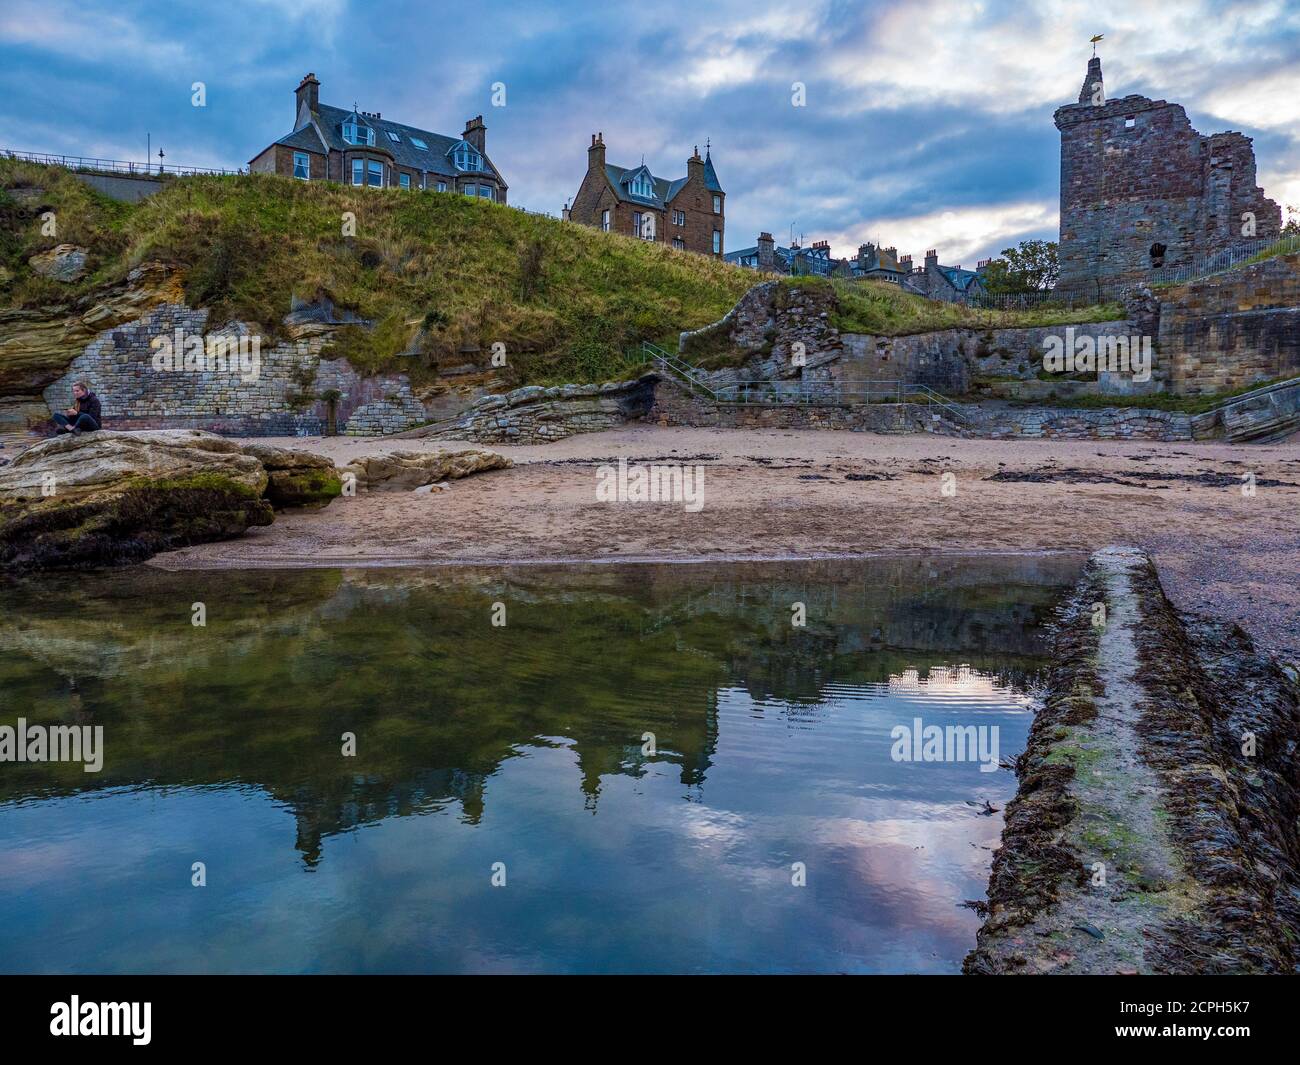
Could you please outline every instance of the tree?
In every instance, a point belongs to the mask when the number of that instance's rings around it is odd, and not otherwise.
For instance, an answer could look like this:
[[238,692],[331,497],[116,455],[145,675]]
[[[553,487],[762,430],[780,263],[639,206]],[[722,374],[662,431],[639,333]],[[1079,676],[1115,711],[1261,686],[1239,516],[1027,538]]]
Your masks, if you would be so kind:
[[992,294],[1033,292],[1053,288],[1059,277],[1058,246],[1056,242],[1037,240],[1021,241],[1017,247],[1004,249],[999,257],[992,259],[985,269],[985,287]]
[[1286,212],[1288,217],[1286,222],[1281,231],[1282,237],[1289,237],[1300,236],[1300,208],[1295,205],[1287,205]]

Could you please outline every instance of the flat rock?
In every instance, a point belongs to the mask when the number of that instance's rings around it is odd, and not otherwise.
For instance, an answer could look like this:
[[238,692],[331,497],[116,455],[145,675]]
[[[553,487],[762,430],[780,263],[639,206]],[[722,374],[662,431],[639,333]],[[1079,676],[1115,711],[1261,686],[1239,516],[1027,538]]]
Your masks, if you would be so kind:
[[33,270],[45,277],[64,282],[73,282],[85,275],[87,256],[87,249],[70,244],[60,244],[54,248],[34,255],[28,261]]
[[397,451],[359,457],[344,468],[344,472],[355,475],[358,488],[365,490],[409,490],[442,481],[460,478],[482,471],[509,467],[513,464],[508,458],[490,450],[471,448],[459,450],[441,449],[429,452]]

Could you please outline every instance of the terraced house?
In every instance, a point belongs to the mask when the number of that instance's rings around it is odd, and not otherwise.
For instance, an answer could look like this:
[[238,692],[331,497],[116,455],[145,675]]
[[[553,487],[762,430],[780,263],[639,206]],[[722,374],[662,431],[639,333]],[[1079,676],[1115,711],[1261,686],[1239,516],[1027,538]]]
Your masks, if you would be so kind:
[[673,247],[722,258],[724,250],[725,218],[725,193],[718,180],[707,145],[705,157],[700,158],[697,146],[687,164],[687,176],[671,180],[654,175],[645,164],[626,169],[606,162],[603,133],[595,133],[589,146],[587,171],[570,207],[565,207],[564,218],[611,232],[669,244]]
[[275,141],[250,161],[250,172],[279,174],[303,180],[326,180],[378,188],[424,189],[476,196],[505,203],[508,187],[486,152],[486,129],[481,115],[468,120],[460,137],[447,136],[381,118],[381,114],[329,106],[319,102],[320,81],[309,72],[295,90],[295,119],[292,131]]

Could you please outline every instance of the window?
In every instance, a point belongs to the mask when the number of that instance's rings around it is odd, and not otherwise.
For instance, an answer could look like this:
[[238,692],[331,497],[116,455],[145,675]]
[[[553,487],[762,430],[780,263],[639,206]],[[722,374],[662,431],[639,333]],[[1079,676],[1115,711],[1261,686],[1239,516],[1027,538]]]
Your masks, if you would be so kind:
[[447,183],[444,181],[438,181],[436,187],[436,191],[441,192],[447,192]]
[[419,150],[425,151],[429,150],[427,144],[422,138],[414,137],[410,138],[412,145]]
[[379,161],[369,161],[368,166],[368,185],[372,187],[383,187],[383,163]]
[[683,239],[679,237],[675,237],[672,241],[672,247],[679,250],[685,250],[685,244]]
[[357,145],[374,146],[374,131],[368,127],[351,118],[343,124],[343,137],[346,142]]
[[364,182],[364,160],[360,159],[352,159],[352,185],[362,185]]
[[405,173],[401,173],[399,176],[399,184],[401,188],[409,190],[411,187],[411,179],[409,174]]
[[715,229],[712,236],[712,246],[714,254],[720,254],[722,250],[722,236],[721,232]]
[[394,143],[401,143],[400,136],[396,132],[390,131],[386,131],[388,138]]
[[674,210],[673,215],[673,221],[676,226],[684,226],[686,222],[684,210]]
[[602,211],[601,218],[601,230],[607,232],[610,230],[610,211],[607,209]]
[[713,213],[720,214],[722,209],[722,199],[720,195],[715,194],[712,198],[713,208]]
[[641,170],[631,183],[630,190],[632,195],[644,199],[653,199],[655,195],[653,185],[647,171]]
[[1136,120],[1135,116],[1127,116],[1125,119],[1125,128],[1130,129],[1135,128]]
[[479,185],[479,196],[490,200],[494,199],[494,190],[492,186],[488,185]]
[[474,172],[483,170],[482,157],[468,142],[462,141],[454,148],[453,157],[454,164],[458,170]]
[[655,216],[651,213],[633,212],[632,219],[632,235],[647,240],[655,240]]
[[472,197],[476,196],[477,189],[475,184],[468,184],[461,187],[462,194]]
[[294,164],[294,169],[293,173],[295,178],[306,180],[310,179],[310,161],[308,153],[295,151],[293,154]]

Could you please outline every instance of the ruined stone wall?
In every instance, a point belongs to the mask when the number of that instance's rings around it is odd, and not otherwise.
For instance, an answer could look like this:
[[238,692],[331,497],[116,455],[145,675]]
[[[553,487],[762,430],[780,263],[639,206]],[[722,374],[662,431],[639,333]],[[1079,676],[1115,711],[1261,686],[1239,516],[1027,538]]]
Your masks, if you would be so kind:
[[1162,294],[1158,342],[1159,358],[1173,393],[1181,395],[1214,393],[1286,376],[1300,375],[1300,255],[1288,255],[1266,260],[1195,281]]
[[[70,406],[72,382],[85,379],[101,400],[106,427],[114,429],[195,428],[230,435],[318,435],[326,430],[328,406],[320,397],[328,389],[338,390],[337,429],[343,432],[355,411],[360,417],[359,431],[390,432],[408,428],[428,418],[404,375],[386,375],[364,378],[344,360],[321,360],[320,353],[333,331],[314,323],[289,331],[295,338],[273,346],[261,346],[257,380],[243,380],[239,370],[155,370],[153,341],[156,337],[195,336],[247,337],[250,327],[237,323],[220,331],[207,332],[208,311],[165,302],[141,318],[102,332],[74,359],[65,374],[45,389],[43,396],[52,412]],[[366,412],[366,405],[386,403],[403,413],[400,422],[378,410]]]
[[[1061,135],[1060,238],[1060,285],[1070,288],[1092,288],[1102,297],[1119,296],[1127,287],[1150,278],[1153,268],[1188,265],[1204,254],[1256,237],[1274,237],[1281,231],[1281,211],[1256,184],[1256,165],[1251,139],[1236,131],[1204,136],[1193,128],[1182,106],[1135,95],[1107,101],[1094,91],[1101,87],[1101,60],[1093,58],[1078,102],[1058,109],[1054,118]],[[1154,245],[1165,246],[1164,257],[1151,257]],[[1253,215],[1253,227],[1247,227],[1243,215]]]

